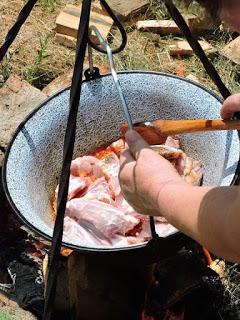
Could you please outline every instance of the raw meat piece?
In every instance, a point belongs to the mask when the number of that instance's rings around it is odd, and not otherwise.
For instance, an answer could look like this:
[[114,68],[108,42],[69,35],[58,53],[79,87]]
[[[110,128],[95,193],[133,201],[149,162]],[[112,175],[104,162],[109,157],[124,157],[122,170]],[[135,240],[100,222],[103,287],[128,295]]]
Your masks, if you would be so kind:
[[110,146],[115,154],[119,156],[121,152],[127,148],[127,144],[124,139],[120,139],[116,141],[111,144]]
[[76,195],[79,195],[80,197],[80,191],[82,196],[83,195],[87,188],[91,183],[91,179],[88,177],[76,177],[71,175],[70,178],[69,182],[68,199],[69,200],[73,199]]
[[[75,239],[80,244],[85,246],[100,247],[121,247],[138,244],[147,241],[151,238],[151,234],[149,222],[149,217],[136,212],[126,201],[121,193],[118,177],[120,165],[119,162],[119,153],[127,146],[124,140],[120,139],[103,150],[99,148],[91,153],[92,156],[86,156],[75,159],[72,163],[67,206],[64,221],[64,234],[69,238]],[[180,148],[179,141],[173,137],[169,137],[164,140],[164,144],[152,146],[152,148],[171,162],[175,167],[181,176],[189,183],[196,185],[200,182],[203,172],[203,167],[201,161],[194,160],[186,155]],[[155,225],[157,233],[163,237],[177,231],[174,227],[167,223],[166,219],[162,217],[155,217]]]
[[201,161],[197,160],[193,160],[191,159],[192,161],[188,160],[191,158],[187,157],[186,158],[186,162],[188,162],[188,166],[187,164],[184,171],[184,178],[187,183],[188,181],[188,183],[196,186],[200,184],[203,176],[203,165]]
[[[71,175],[70,174],[69,185],[68,196],[68,200],[70,200],[76,196],[77,195],[79,196],[84,194],[84,192],[91,183],[91,179],[88,177],[78,177]],[[59,191],[59,187],[58,185],[55,191],[55,197],[57,200],[58,189]]]
[[84,226],[84,227],[69,217],[67,215],[64,219],[64,233],[67,237],[71,239],[75,239],[79,241],[81,241],[81,245],[92,246],[100,246],[98,245],[104,246],[108,246],[112,244],[110,239],[108,239],[105,237],[101,237],[97,236],[92,232]]
[[174,137],[170,136],[168,138],[167,136],[166,142],[164,144],[169,147],[174,147],[172,148],[180,149],[180,144],[178,139]]
[[109,204],[113,204],[114,202],[113,200],[115,196],[108,183],[105,179],[106,178],[100,178],[91,184],[91,185],[88,189],[86,194],[82,197],[82,199],[87,200],[91,200],[95,199]]
[[180,158],[184,154],[182,150],[167,146],[168,145],[155,145],[150,147],[157,152],[162,156],[168,160],[175,160]]
[[[121,208],[125,213],[129,214],[133,214],[135,213],[134,210],[125,199],[121,193],[117,196],[116,196],[114,205],[118,208]],[[136,213],[137,214],[139,215],[140,214]]]
[[78,222],[83,226],[84,226],[86,220],[90,229],[92,225],[92,230],[96,229],[100,232],[107,237],[111,237],[115,234],[119,234],[124,235],[129,231],[133,229],[140,221],[136,218],[130,215],[124,213],[124,211],[103,202],[96,200],[85,200],[82,198],[73,199],[67,203],[66,215]]
[[109,183],[116,196],[120,194],[121,191],[118,176],[120,168],[120,163],[118,158],[115,153],[112,152],[110,153],[100,161],[100,165],[102,169],[107,176],[109,180]]
[[186,155],[182,150],[167,146],[168,145],[161,145],[157,146],[152,146],[152,148],[156,151],[162,156],[171,162],[174,166],[178,172],[183,178],[185,181],[191,184],[196,186],[199,185],[203,175],[203,166],[202,162],[198,160],[194,160]]
[[99,165],[100,161],[94,157],[92,156],[82,156],[84,157],[79,157],[72,161],[70,170],[72,175],[75,176],[92,176],[96,178],[99,178],[104,176],[104,172],[103,171]]
[[156,222],[164,223],[168,223],[168,222],[164,217],[160,216],[158,216],[154,217],[154,218]]

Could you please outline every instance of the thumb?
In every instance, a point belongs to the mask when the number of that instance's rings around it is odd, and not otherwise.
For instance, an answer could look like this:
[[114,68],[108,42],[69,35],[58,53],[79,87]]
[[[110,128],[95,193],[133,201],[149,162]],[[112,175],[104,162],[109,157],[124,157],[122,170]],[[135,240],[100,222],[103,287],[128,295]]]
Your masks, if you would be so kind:
[[125,137],[131,153],[134,158],[137,159],[141,150],[149,147],[149,145],[137,132],[133,130],[128,130],[125,136]]
[[221,117],[224,119],[228,119],[232,117],[234,113],[240,111],[240,94],[238,93],[239,94],[234,94],[229,97],[224,101],[221,111]]

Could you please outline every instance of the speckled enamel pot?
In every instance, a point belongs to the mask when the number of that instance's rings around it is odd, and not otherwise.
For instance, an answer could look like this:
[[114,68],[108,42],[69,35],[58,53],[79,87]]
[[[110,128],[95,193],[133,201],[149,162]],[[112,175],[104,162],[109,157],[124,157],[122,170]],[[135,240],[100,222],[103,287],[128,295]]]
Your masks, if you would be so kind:
[[[11,142],[6,155],[3,171],[3,178],[5,190],[8,198],[15,211],[28,227],[44,237],[50,240],[52,235],[53,225],[51,214],[51,202],[54,190],[57,184],[62,162],[62,155],[64,135],[68,115],[69,101],[69,88],[53,96],[42,104],[33,112],[27,118],[18,128]],[[134,122],[149,121],[156,119],[217,119],[222,101],[219,97],[205,88],[194,82],[171,75],[159,73],[138,71],[120,73],[119,78]],[[125,120],[111,75],[104,75],[100,79],[83,84],[81,100],[81,105],[79,109],[74,157],[83,155],[89,150],[117,139],[119,135],[119,127]],[[191,156],[202,160],[205,166],[204,185],[229,185],[235,172],[239,156],[239,144],[237,132],[220,131],[182,135],[181,140],[185,150]],[[146,244],[119,249],[104,249],[83,247],[78,243],[64,236],[64,246],[83,251],[99,252],[128,251],[146,247]]]

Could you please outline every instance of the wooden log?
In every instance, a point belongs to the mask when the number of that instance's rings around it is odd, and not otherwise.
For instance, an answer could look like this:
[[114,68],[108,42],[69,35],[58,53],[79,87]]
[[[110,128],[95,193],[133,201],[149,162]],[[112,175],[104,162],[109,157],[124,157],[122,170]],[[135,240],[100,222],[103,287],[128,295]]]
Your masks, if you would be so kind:
[[[136,25],[137,25],[137,29],[142,32],[150,32],[159,33],[163,35],[170,34],[181,34],[181,31],[177,25],[173,20],[145,20],[141,21],[138,21]],[[215,29],[216,25],[210,22],[208,24],[206,21],[199,19],[196,15],[190,14],[188,15],[184,15],[184,18],[191,31],[196,32]]]
[[[68,37],[77,38],[77,34],[81,13],[81,7],[76,6],[72,5],[66,5],[66,7],[61,11],[56,20],[56,30],[58,41],[60,36],[60,34]],[[97,9],[91,11],[90,20],[90,25],[95,25],[98,29],[104,38],[108,38],[107,37],[111,29],[113,24],[113,20],[103,12],[99,6],[97,7],[93,7]],[[93,35],[93,41],[98,42],[98,41],[95,35]],[[65,38],[65,42],[68,41],[68,45],[71,38]],[[59,41],[63,41],[62,37]]]
[[107,0],[108,4],[117,16],[123,20],[126,20],[141,13],[146,9],[149,4],[149,1],[147,0],[120,0],[122,1],[116,0]]
[[232,41],[223,48],[220,52],[223,56],[227,58],[233,62],[239,65],[240,65],[240,36],[234,40]]
[[[168,46],[170,55],[173,56],[190,56],[194,54],[194,53],[191,47],[187,41],[183,40],[180,40],[173,43]],[[212,45],[205,41],[200,40],[199,42],[203,49],[208,55],[212,55],[216,53],[217,51]]]
[[110,319],[119,320],[139,320],[140,316],[146,288],[146,284],[148,277],[149,267],[133,266],[129,265],[126,267],[115,265],[109,265],[93,257],[87,257],[75,252],[68,258],[68,268],[69,286],[71,315],[74,320],[106,320]]
[[69,48],[71,48],[75,49],[76,47],[76,43],[77,41],[75,37],[70,36],[58,33],[56,33],[55,38],[58,43],[65,46]]
[[177,25],[176,24],[173,20],[145,20],[143,21],[138,21],[136,27],[137,25],[137,29],[142,32],[149,32],[158,33],[162,35],[171,34],[180,34],[181,32]]

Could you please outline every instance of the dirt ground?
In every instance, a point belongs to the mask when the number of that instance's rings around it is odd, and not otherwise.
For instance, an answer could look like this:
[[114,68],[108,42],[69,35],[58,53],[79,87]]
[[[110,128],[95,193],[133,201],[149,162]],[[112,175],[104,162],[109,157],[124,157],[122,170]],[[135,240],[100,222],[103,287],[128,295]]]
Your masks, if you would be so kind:
[[[41,89],[53,79],[73,67],[75,54],[73,50],[57,43],[54,37],[55,33],[54,31],[56,18],[62,8],[67,4],[76,4],[81,1],[67,0],[39,0],[32,13],[14,43],[11,47],[8,54],[0,68],[0,85],[4,83],[11,73],[15,73]],[[128,32],[128,43],[126,49],[120,54],[115,56],[116,65],[119,70],[130,69],[139,69],[170,72],[184,76],[192,74],[198,78],[200,82],[213,89],[216,89],[206,74],[198,58],[194,57],[184,59],[178,58],[174,59],[170,56],[166,45],[177,38],[172,36],[159,37],[161,36],[151,33],[143,33],[136,31],[134,24],[128,21],[126,25]],[[239,72],[238,67],[220,55],[217,54],[213,59],[213,62],[226,84],[232,92],[240,91],[239,81]],[[8,29],[12,25],[25,1],[21,0],[2,0],[0,4],[0,20],[2,24],[0,31],[0,43],[2,43]],[[199,37],[207,40],[219,50],[228,42],[232,39],[232,34],[220,31],[219,27],[212,33]],[[169,18],[168,13],[163,5],[157,5],[155,0],[151,0],[149,8],[142,18]],[[106,59],[105,55],[95,53],[94,63],[106,64]],[[188,8],[188,13],[194,13],[199,12],[199,8],[195,5]],[[119,43],[119,38],[117,34],[113,32],[113,43]],[[186,13],[187,9],[180,6],[181,11]]]

